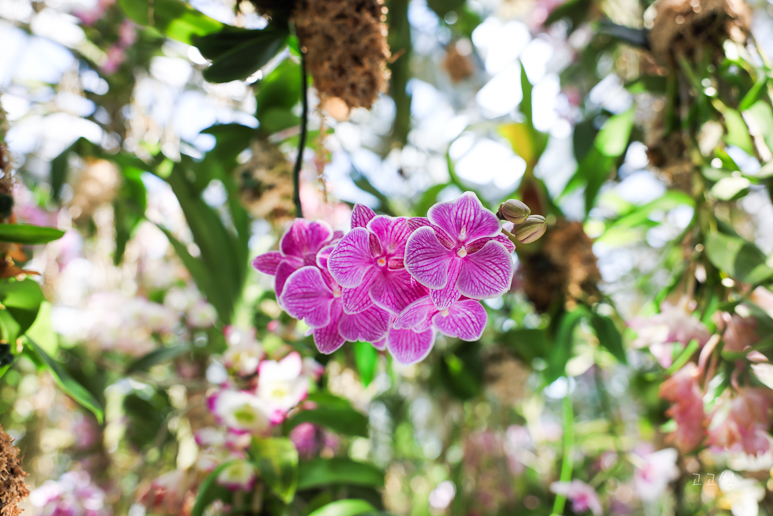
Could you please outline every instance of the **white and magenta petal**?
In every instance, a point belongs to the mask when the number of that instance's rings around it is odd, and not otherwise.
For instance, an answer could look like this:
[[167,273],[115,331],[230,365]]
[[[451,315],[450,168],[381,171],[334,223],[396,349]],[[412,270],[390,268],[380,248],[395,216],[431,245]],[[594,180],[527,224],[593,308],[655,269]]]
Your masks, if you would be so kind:
[[382,270],[378,271],[377,276],[370,289],[370,296],[374,303],[383,308],[393,313],[398,314],[407,306],[427,293],[427,289],[420,284],[412,280],[411,276],[405,269],[391,270]]
[[479,301],[470,299],[465,299],[457,302],[449,308],[435,314],[432,319],[433,324],[437,330],[449,337],[457,337],[466,341],[475,341],[480,339],[485,327],[487,320],[487,314],[484,308]]
[[461,243],[473,241],[485,237],[494,237],[500,230],[500,225],[496,215],[484,207],[473,192],[466,192],[453,201],[436,204],[429,209],[428,218],[431,223],[439,227],[454,240]]
[[281,299],[284,289],[285,284],[290,276],[299,269],[303,267],[302,262],[298,259],[293,257],[292,259],[284,259],[279,265],[276,272],[275,281],[275,290],[277,299]]
[[448,269],[454,253],[441,244],[431,227],[422,227],[414,232],[408,240],[405,257],[405,268],[418,282],[429,288],[436,289],[444,287],[448,281]]
[[498,235],[492,238],[487,238],[489,237],[479,239],[465,246],[468,254],[474,253],[478,251],[488,242],[492,240],[502,243],[506,250],[511,253],[515,251],[515,246],[509,238],[502,234],[498,234]]
[[252,267],[260,272],[271,275],[276,275],[278,266],[282,260],[282,256],[280,252],[276,251],[272,251],[259,255],[252,260]]
[[371,268],[358,286],[351,288],[342,288],[342,294],[343,308],[345,313],[350,314],[354,314],[359,313],[371,307],[373,303],[370,291],[379,274],[375,268]]
[[405,365],[409,365],[423,360],[430,352],[434,344],[435,338],[435,332],[431,329],[421,332],[415,332],[409,329],[402,329],[390,328],[387,338],[387,348],[389,352],[397,362]]
[[389,313],[380,308],[374,306],[364,311],[356,314],[348,314],[344,313],[339,324],[339,331],[342,337],[348,341],[377,342],[385,338],[389,327]]
[[328,269],[335,280],[343,287],[350,288],[358,286],[362,281],[369,269],[375,266],[369,242],[369,232],[363,228],[355,228],[338,243],[328,258]]
[[376,349],[380,351],[385,351],[386,347],[387,338],[385,337],[380,340],[376,342],[371,342],[371,345]]
[[331,316],[331,305],[335,299],[324,279],[320,270],[315,267],[303,267],[295,272],[287,279],[282,296],[282,306],[288,314],[297,319],[305,319],[306,324],[313,328],[329,325]]
[[397,329],[416,329],[423,331],[430,327],[432,316],[438,312],[428,295],[412,303],[401,312],[393,322],[393,327]]
[[509,290],[513,275],[513,266],[510,254],[501,243],[492,240],[487,243],[476,253],[467,255],[462,261],[462,267],[458,279],[457,286],[462,295],[475,299],[485,299],[502,295]]
[[364,205],[360,204],[356,204],[353,209],[351,219],[351,229],[358,228],[363,228],[367,226],[368,222],[375,217],[376,217],[376,213],[370,208]]
[[340,335],[339,328],[340,321],[343,315],[342,305],[339,299],[331,304],[330,317],[330,323],[326,326],[313,329],[313,334],[315,343],[319,351],[324,354],[328,354],[332,353],[341,347],[345,341],[344,337]]
[[316,221],[310,222],[303,219],[296,219],[283,236],[280,242],[280,249],[283,255],[288,256],[293,256],[301,258],[308,253],[316,254],[322,247],[330,241],[333,236],[333,230],[325,221]]
[[463,267],[464,259],[455,257],[450,262],[448,270],[448,281],[445,287],[438,289],[434,289],[430,291],[430,297],[438,310],[442,310],[447,308],[454,304],[462,295],[458,288],[458,279],[460,275],[461,268]]
[[408,224],[406,219],[402,217],[396,218],[385,216],[377,216],[369,222],[368,228],[378,239],[381,244],[383,250],[390,255],[399,257],[403,256],[407,240],[412,231]]

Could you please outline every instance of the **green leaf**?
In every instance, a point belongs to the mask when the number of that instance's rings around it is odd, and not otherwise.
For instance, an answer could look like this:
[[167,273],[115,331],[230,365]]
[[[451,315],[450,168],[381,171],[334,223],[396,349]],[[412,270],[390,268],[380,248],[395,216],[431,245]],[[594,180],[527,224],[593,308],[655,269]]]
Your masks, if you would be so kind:
[[287,438],[253,438],[251,448],[254,459],[263,479],[275,494],[287,504],[292,501],[299,483],[298,454],[294,444]]
[[753,103],[748,110],[744,112],[744,116],[752,119],[764,141],[769,150],[773,153],[773,110],[769,104],[762,99]]
[[739,281],[746,283],[757,284],[773,277],[773,269],[766,264],[766,256],[753,244],[741,238],[714,232],[708,235],[705,246],[708,259],[717,268]]
[[371,504],[363,500],[351,499],[346,500],[339,500],[328,504],[310,513],[308,516],[356,516],[374,511],[376,510]]
[[298,491],[330,485],[339,484],[372,487],[380,487],[384,485],[384,473],[372,464],[358,462],[345,458],[319,458],[300,463],[298,486]]
[[558,323],[556,332],[548,360],[548,366],[546,372],[546,379],[547,383],[551,383],[561,376],[565,374],[565,368],[572,354],[574,338],[574,330],[581,320],[589,315],[588,310],[582,306],[578,306],[574,311],[564,313]]
[[4,330],[8,329],[8,333],[4,332],[3,338],[10,343],[15,342],[18,337],[26,332],[34,323],[38,315],[40,307],[44,300],[43,294],[38,284],[30,278],[20,281],[6,281],[0,284],[0,301],[5,309],[0,309],[1,323]]
[[595,313],[591,319],[591,324],[599,340],[600,345],[604,347],[623,364],[627,363],[626,355],[624,350],[622,337],[613,320],[606,316]]
[[25,334],[49,354],[54,355],[58,350],[58,337],[53,328],[51,317],[52,305],[48,301],[43,301],[40,306],[38,313],[32,325],[26,330]]
[[320,407],[313,409],[305,410],[297,412],[283,423],[283,431],[287,433],[300,424],[306,422],[311,423],[325,427],[339,434],[366,437],[369,435],[368,420],[367,416],[350,407]]
[[292,59],[288,58],[283,61],[263,79],[257,85],[257,92],[256,96],[257,106],[256,116],[261,125],[261,129],[271,134],[270,128],[263,127],[269,123],[267,118],[272,110],[280,110],[290,112],[301,100],[302,90],[300,65]]
[[48,369],[59,387],[81,405],[91,411],[96,417],[100,424],[102,423],[104,418],[103,411],[95,397],[82,385],[76,381],[62,365],[51,357],[39,346],[32,339],[26,338],[27,342],[24,348],[25,353],[40,367]]
[[437,197],[444,189],[451,185],[451,183],[440,183],[432,186],[425,190],[416,204],[415,202],[414,213],[418,216],[425,216],[427,213],[430,207],[437,203]]
[[726,201],[736,200],[746,195],[749,191],[751,183],[748,178],[740,177],[726,177],[721,179],[711,188],[710,193],[711,196],[719,200]]
[[289,32],[270,27],[265,29],[250,31],[251,37],[242,43],[219,55],[210,67],[203,71],[203,76],[208,82],[221,83],[245,79],[254,73],[270,61],[286,43]]
[[374,378],[377,371],[378,364],[379,352],[370,343],[364,342],[355,342],[354,349],[355,360],[360,379],[364,386],[368,386]]
[[205,510],[216,498],[216,481],[218,476],[223,470],[238,460],[232,460],[221,464],[211,471],[199,486],[197,499],[191,512],[191,516],[203,516]]
[[614,158],[622,156],[627,148],[633,126],[635,109],[634,107],[625,112],[611,117],[604,123],[596,137],[594,145],[603,155]]
[[721,104],[716,104],[724,117],[727,130],[727,134],[725,138],[726,143],[740,148],[749,155],[754,155],[754,149],[749,130],[739,112]]
[[64,235],[65,231],[56,228],[26,224],[0,224],[0,241],[5,242],[17,243],[25,245],[29,245],[44,244],[59,239]]
[[532,362],[535,358],[541,358],[546,356],[548,347],[547,338],[547,333],[544,329],[528,328],[518,328],[509,330],[502,335],[501,339],[502,343],[515,352],[518,357],[528,364]]
[[142,220],[147,206],[147,195],[145,185],[141,178],[143,170],[129,166],[122,166],[123,181],[119,194],[114,202],[114,213],[116,236],[116,249],[114,255],[114,262],[117,266],[122,260],[127,244]]
[[325,391],[317,391],[309,394],[306,399],[319,405],[332,408],[347,408],[351,409],[351,403],[347,400]]
[[663,196],[633,210],[614,221],[608,223],[607,230],[614,228],[631,228],[639,226],[649,221],[650,214],[654,211],[668,211],[680,205],[686,205],[694,207],[695,203],[694,199],[686,193],[678,190],[669,190]]
[[119,0],[119,5],[128,18],[140,25],[149,26],[172,38],[187,44],[193,44],[195,36],[203,36],[215,33],[223,29],[224,25],[218,21],[205,15],[181,0]]
[[154,350],[140,357],[128,365],[125,371],[127,375],[137,372],[146,371],[155,365],[172,360],[190,351],[190,347],[186,345],[180,345],[171,347],[162,347]]
[[768,79],[767,75],[762,73],[752,88],[745,94],[738,107],[739,112],[743,112],[750,108],[757,100],[761,91],[767,83]]

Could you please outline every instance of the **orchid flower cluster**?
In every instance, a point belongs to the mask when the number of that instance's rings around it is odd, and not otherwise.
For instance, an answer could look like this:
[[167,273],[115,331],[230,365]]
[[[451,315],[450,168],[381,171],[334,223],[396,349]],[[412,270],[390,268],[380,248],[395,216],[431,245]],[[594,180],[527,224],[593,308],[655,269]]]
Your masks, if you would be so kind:
[[[426,217],[409,218],[378,215],[366,206],[357,204],[352,212],[351,231],[345,235],[333,231],[325,222],[296,219],[280,240],[279,250],[260,255],[252,262],[255,269],[275,277],[275,287],[278,303],[289,315],[305,322],[310,328],[319,351],[326,354],[332,353],[348,341],[366,341],[380,350],[386,349],[401,364],[411,364],[423,360],[432,349],[437,333],[470,341],[479,340],[486,325],[488,315],[479,300],[499,297],[510,290],[514,271],[511,255],[515,248],[511,238],[526,243],[534,241],[544,233],[546,225],[543,217],[531,215],[528,207],[517,201],[507,201],[496,215],[484,207],[474,193],[468,191],[453,201],[439,203],[430,208]],[[512,222],[512,232],[502,228],[501,220]]]

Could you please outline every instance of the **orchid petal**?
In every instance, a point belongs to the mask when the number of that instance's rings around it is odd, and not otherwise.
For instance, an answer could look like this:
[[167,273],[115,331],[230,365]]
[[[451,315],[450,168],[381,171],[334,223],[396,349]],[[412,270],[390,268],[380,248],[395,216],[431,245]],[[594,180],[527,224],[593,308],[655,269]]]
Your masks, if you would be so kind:
[[380,270],[377,275],[373,284],[370,290],[370,295],[374,303],[383,308],[393,313],[398,314],[407,306],[413,302],[426,294],[426,288],[413,281],[409,273],[404,269],[396,270]]
[[371,345],[376,349],[380,351],[386,350],[386,346],[387,338],[385,337],[380,340],[376,342],[371,342]]
[[316,265],[320,268],[324,270],[328,270],[328,260],[330,255],[335,248],[335,245],[329,245],[324,247],[317,253],[316,258]]
[[355,228],[340,241],[328,258],[328,269],[337,282],[343,287],[350,288],[360,285],[369,269],[373,267],[373,257],[371,253],[369,241],[369,232],[363,228]]
[[333,230],[328,224],[323,221],[317,221],[309,222],[303,219],[296,219],[283,236],[280,242],[280,249],[283,255],[288,256],[295,256],[301,258],[308,253],[315,253],[331,240],[333,234]]
[[411,304],[402,311],[393,322],[393,327],[397,329],[403,329],[426,328],[433,315],[438,312],[429,296],[424,296]]
[[319,351],[324,354],[328,354],[332,353],[338,349],[344,344],[345,340],[339,331],[339,326],[343,313],[342,305],[339,300],[335,300],[331,305],[330,312],[330,322],[326,326],[313,329],[314,341]]
[[408,238],[412,232],[404,217],[394,218],[386,216],[377,216],[369,222],[368,228],[378,239],[381,244],[383,251],[393,256],[402,257],[404,254],[405,248]]
[[375,342],[384,339],[389,329],[389,313],[380,308],[374,306],[364,311],[356,314],[348,314],[344,313],[340,321],[338,329],[343,338],[349,341]]
[[374,268],[369,268],[361,283],[357,286],[352,288],[346,288],[342,289],[342,293],[343,309],[346,314],[354,314],[359,313],[369,308],[374,304],[370,292],[372,286],[379,276],[379,272]]
[[290,257],[289,259],[285,258],[279,265],[276,272],[275,283],[275,291],[278,300],[282,296],[286,282],[291,275],[303,266],[302,262],[298,258]]
[[460,275],[460,271],[464,264],[465,260],[460,258],[453,258],[450,263],[448,269],[448,281],[445,287],[430,291],[430,296],[435,306],[439,311],[447,308],[454,304],[461,296],[460,292],[457,285],[457,281]]
[[276,251],[272,251],[259,255],[252,260],[252,267],[263,273],[271,275],[276,275],[278,267],[282,260],[282,256],[280,252]]
[[459,291],[465,296],[475,299],[482,299],[495,297],[503,294],[508,291],[512,282],[513,272],[513,266],[510,254],[500,242],[490,241],[479,251],[464,258],[457,284]]
[[282,305],[286,312],[297,319],[305,319],[306,324],[314,328],[325,326],[330,323],[331,305],[334,299],[333,294],[324,280],[321,271],[315,267],[310,266],[301,268],[293,273],[287,280],[282,298]]
[[351,229],[357,228],[359,227],[363,228],[367,226],[368,222],[376,216],[376,213],[370,208],[364,205],[360,204],[356,204],[353,209],[351,219]]
[[433,229],[429,227],[424,227],[415,231],[410,237],[406,246],[405,263],[406,270],[420,283],[430,288],[437,289],[444,287],[448,281],[448,269],[453,256],[452,252],[440,243]]
[[442,311],[436,314],[432,319],[434,326],[443,334],[450,337],[457,337],[466,341],[475,341],[480,339],[486,324],[487,318],[487,314],[484,308],[478,300],[466,299],[457,302],[446,311]]
[[494,237],[500,230],[500,225],[496,215],[483,207],[481,203],[473,192],[466,192],[453,201],[436,204],[429,209],[428,218],[432,224],[439,227],[453,239],[459,242],[470,242],[485,237]]
[[492,238],[482,238],[470,243],[466,247],[468,254],[472,254],[478,251],[488,242],[492,240],[502,243],[508,252],[512,253],[515,249],[515,246],[509,238],[502,234],[498,234],[498,235]]
[[397,362],[406,365],[412,364],[421,361],[429,354],[433,346],[435,339],[435,332],[431,329],[418,333],[408,329],[397,329],[393,328],[389,330],[387,338],[387,349]]

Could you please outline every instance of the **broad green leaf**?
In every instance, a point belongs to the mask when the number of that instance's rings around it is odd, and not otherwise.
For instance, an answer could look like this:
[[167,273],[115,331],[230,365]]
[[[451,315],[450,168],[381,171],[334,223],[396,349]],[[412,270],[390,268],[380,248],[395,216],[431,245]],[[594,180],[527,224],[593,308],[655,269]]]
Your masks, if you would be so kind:
[[754,155],[754,149],[749,130],[745,123],[741,114],[737,111],[717,102],[720,111],[725,119],[725,123],[727,130],[727,134],[725,138],[726,143],[740,148],[749,155]]
[[43,294],[38,284],[30,278],[20,281],[6,281],[0,284],[0,302],[4,308],[0,312],[9,314],[18,325],[18,334],[11,338],[6,337],[7,342],[15,342],[16,337],[23,334],[31,327],[39,313],[40,307],[44,300]]
[[25,333],[29,338],[33,340],[43,349],[51,355],[55,355],[58,350],[58,336],[54,330],[51,318],[52,304],[44,300],[40,306],[39,312],[32,325],[27,329]]
[[364,342],[355,342],[354,349],[355,360],[360,379],[364,386],[368,386],[374,378],[377,371],[379,355],[379,352],[370,343]]
[[622,337],[614,322],[611,318],[595,313],[591,319],[591,324],[599,341],[600,345],[604,347],[623,364],[627,363],[626,355],[624,350]]
[[773,269],[766,264],[766,256],[753,244],[741,238],[714,232],[708,235],[705,246],[708,259],[717,268],[734,278],[745,283],[757,284],[773,277]]
[[219,474],[226,468],[235,462],[237,460],[232,460],[219,465],[207,475],[198,488],[198,494],[193,508],[191,512],[191,516],[203,516],[205,510],[216,498],[216,481]]
[[[743,112],[744,117],[750,117],[758,132],[762,137],[769,150],[773,153],[773,110],[769,104],[762,100],[754,102],[747,111]],[[752,125],[751,120],[749,125]]]
[[264,480],[275,494],[287,504],[293,500],[299,480],[298,452],[293,443],[287,438],[253,438],[251,449],[253,458]]
[[620,114],[610,117],[602,126],[595,140],[594,145],[603,155],[614,158],[622,156],[627,149],[628,143],[633,126],[635,109],[633,106],[632,108]]
[[767,75],[762,73],[752,88],[745,94],[738,107],[739,111],[743,112],[751,107],[757,100],[761,92],[768,81]]
[[141,371],[145,371],[158,364],[170,361],[190,351],[190,347],[186,345],[180,345],[171,347],[162,347],[154,350],[140,357],[128,365],[125,371],[126,375]]
[[317,404],[317,405],[332,408],[352,408],[351,403],[347,400],[325,391],[317,391],[309,394],[306,399]]
[[194,45],[200,52],[204,58],[211,60],[215,60],[221,56],[238,47],[255,39],[256,33],[261,34],[262,30],[255,31],[231,26],[225,26],[221,31],[202,36],[193,37]]
[[298,491],[336,484],[375,487],[380,487],[384,485],[384,473],[374,465],[368,463],[358,462],[345,458],[328,458],[330,459],[320,458],[314,459],[300,463],[298,483]]
[[424,191],[419,200],[415,203],[414,212],[417,216],[425,216],[431,206],[437,203],[437,197],[444,189],[451,185],[451,183],[443,183],[439,184],[436,184]]
[[443,386],[450,394],[462,400],[470,399],[479,395],[483,388],[483,365],[480,358],[479,344],[471,342],[462,342],[456,349],[442,354],[437,364],[437,368],[435,372]]
[[348,499],[346,500],[339,500],[326,505],[308,514],[308,516],[356,516],[374,511],[376,510],[371,504],[363,500],[353,499]]
[[518,328],[507,331],[501,337],[501,342],[514,351],[518,357],[528,364],[535,358],[541,358],[546,356],[548,347],[546,330],[542,329],[522,328]]
[[711,196],[719,200],[728,201],[739,199],[748,193],[751,183],[748,178],[740,177],[726,177],[721,179],[711,188],[710,193]]
[[[302,89],[302,82],[300,65],[295,61],[288,58],[283,61],[263,79],[257,83],[257,108],[256,115],[262,127],[266,122],[266,117],[271,110],[282,110],[289,111],[301,101]],[[271,130],[265,129],[268,133]]]
[[264,111],[260,119],[260,129],[268,134],[272,134],[299,125],[301,121],[300,117],[294,114],[290,109],[282,108],[270,108]]
[[6,242],[17,243],[25,245],[29,245],[44,244],[59,239],[64,235],[65,231],[56,228],[26,224],[0,224],[0,242]]
[[580,305],[574,310],[563,314],[558,324],[548,359],[548,366],[546,372],[546,382],[551,383],[561,376],[565,374],[566,365],[572,354],[574,338],[574,330],[581,320],[589,315],[589,311]]
[[368,437],[369,433],[368,428],[368,417],[350,407],[319,407],[314,409],[304,410],[297,412],[283,423],[284,432],[288,432],[300,424],[307,422],[326,427],[338,434]]
[[208,82],[221,83],[245,79],[254,73],[270,61],[286,43],[288,32],[271,28],[251,31],[253,37],[218,56],[210,67],[203,71],[203,76]]
[[181,0],[119,0],[119,4],[126,16],[139,25],[149,26],[172,38],[187,44],[193,44],[195,36],[203,36],[215,33],[223,29],[224,25],[218,21],[205,15]]
[[58,362],[51,357],[39,346],[28,337],[23,351],[40,367],[48,369],[51,373],[55,381],[60,388],[77,402],[92,412],[96,417],[100,424],[103,422],[103,411],[98,402],[90,392],[73,378],[67,370]]

